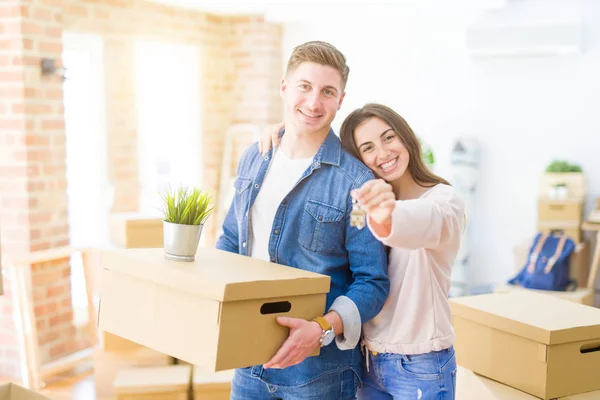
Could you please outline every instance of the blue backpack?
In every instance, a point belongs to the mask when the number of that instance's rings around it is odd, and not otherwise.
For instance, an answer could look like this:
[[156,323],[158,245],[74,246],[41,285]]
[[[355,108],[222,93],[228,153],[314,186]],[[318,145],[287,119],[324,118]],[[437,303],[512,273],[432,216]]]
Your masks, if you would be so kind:
[[517,276],[508,281],[509,284],[522,286],[526,288],[544,290],[559,291],[574,290],[576,286],[576,281],[569,279],[570,258],[575,249],[575,242],[564,234],[552,233],[539,233],[535,238],[530,250],[526,264]]

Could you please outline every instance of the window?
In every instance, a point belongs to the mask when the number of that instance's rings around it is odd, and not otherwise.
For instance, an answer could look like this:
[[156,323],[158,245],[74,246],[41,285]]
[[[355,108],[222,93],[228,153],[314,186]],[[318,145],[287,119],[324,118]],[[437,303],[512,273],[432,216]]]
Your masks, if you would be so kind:
[[140,211],[145,212],[156,212],[161,209],[160,194],[167,186],[174,188],[182,184],[197,186],[201,185],[202,169],[200,142],[200,71],[199,48],[192,46],[162,42],[140,41],[136,43],[135,56],[136,96],[138,121],[139,169],[141,189],[140,196]]

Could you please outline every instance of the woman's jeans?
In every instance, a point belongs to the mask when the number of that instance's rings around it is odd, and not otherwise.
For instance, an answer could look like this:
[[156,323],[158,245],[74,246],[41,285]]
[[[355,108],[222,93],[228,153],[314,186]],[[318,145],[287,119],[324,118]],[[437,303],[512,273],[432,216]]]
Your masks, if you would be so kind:
[[450,348],[440,351],[417,355],[407,355],[388,353],[377,353],[367,350],[363,362],[363,386],[359,391],[358,396],[359,400],[407,400],[411,399],[418,400],[455,400],[456,373],[457,369],[454,348]]

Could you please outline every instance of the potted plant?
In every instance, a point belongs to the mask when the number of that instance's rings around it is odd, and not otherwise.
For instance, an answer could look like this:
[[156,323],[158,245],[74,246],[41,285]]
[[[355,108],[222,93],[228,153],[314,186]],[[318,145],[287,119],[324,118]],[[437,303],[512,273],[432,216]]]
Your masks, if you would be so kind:
[[419,142],[421,147],[421,156],[423,160],[423,161],[430,170],[433,170],[435,162],[435,158],[434,155],[433,150],[430,146],[426,144],[419,138]]
[[548,197],[552,199],[558,199],[563,200],[567,198],[568,196],[568,188],[566,183],[562,182],[561,183],[557,183],[552,186],[549,188]]
[[580,166],[576,164],[570,164],[569,162],[562,160],[555,160],[549,164],[546,169],[546,173],[572,173],[577,172],[579,173],[583,171]]
[[175,190],[166,189],[162,196],[164,209],[163,232],[165,258],[170,260],[190,262],[194,261],[204,223],[213,211],[212,200],[211,196],[206,192],[194,187],[190,189],[183,186]]

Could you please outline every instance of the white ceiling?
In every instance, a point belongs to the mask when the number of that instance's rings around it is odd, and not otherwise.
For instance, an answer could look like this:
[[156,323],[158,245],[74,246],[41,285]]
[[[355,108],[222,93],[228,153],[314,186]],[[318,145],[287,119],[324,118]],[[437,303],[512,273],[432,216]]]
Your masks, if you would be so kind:
[[398,7],[415,6],[423,8],[442,8],[449,7],[458,8],[465,7],[470,8],[475,7],[479,9],[496,9],[505,7],[507,3],[515,0],[455,0],[451,2],[447,0],[357,0],[350,1],[346,0],[270,0],[264,1],[223,0],[219,1],[207,0],[145,0],[179,7],[188,8],[211,13],[225,15],[233,15],[254,14],[264,15],[266,19],[275,22],[290,22],[315,21],[325,14],[329,16],[334,15],[339,18],[343,18],[344,10],[365,10],[373,8],[387,7],[394,8]]

